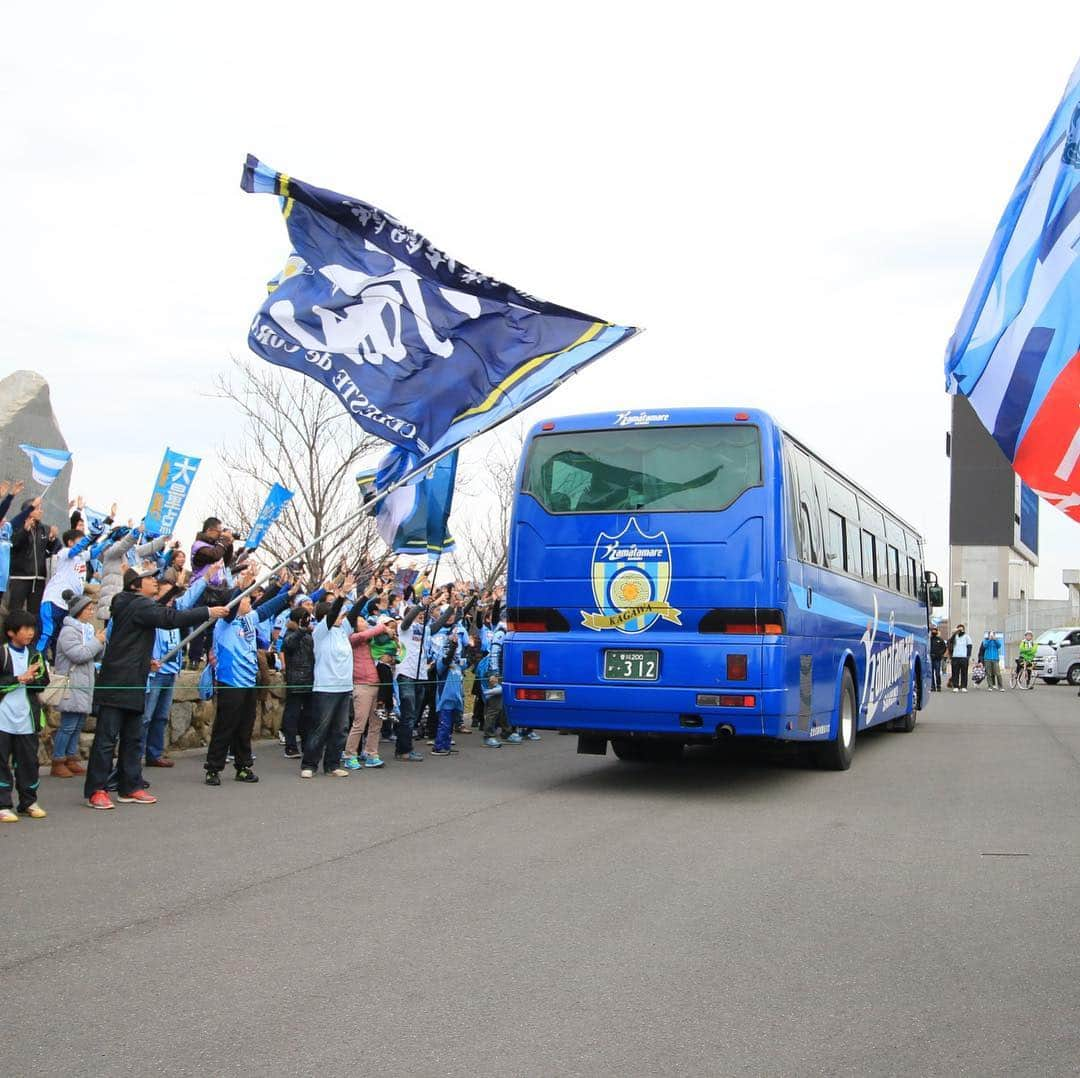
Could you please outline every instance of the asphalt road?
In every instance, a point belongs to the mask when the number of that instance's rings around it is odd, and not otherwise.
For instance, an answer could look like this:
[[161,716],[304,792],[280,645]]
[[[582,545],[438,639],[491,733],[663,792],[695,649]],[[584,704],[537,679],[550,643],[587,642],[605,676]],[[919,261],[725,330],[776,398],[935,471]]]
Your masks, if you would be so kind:
[[913,734],[878,732],[862,736],[849,773],[813,771],[782,752],[741,756],[695,749],[680,766],[655,767],[575,754],[574,739],[549,735],[540,743],[485,751],[476,736],[459,738],[461,754],[335,780],[301,781],[275,743],[258,747],[259,786],[203,787],[198,753],[151,775],[160,804],[96,814],[82,807],[74,780],[43,780],[48,819],[0,827],[4,941],[0,959],[0,1073],[7,1075],[601,1075],[1076,1075],[1080,1066],[1080,699],[1060,685],[1025,693],[934,696]]

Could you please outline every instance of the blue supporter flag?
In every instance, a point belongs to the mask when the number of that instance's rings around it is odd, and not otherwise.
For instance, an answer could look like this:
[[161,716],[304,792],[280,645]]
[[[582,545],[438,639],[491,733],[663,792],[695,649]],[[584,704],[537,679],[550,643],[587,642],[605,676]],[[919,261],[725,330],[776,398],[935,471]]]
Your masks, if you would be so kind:
[[41,448],[21,443],[18,447],[30,458],[32,475],[34,481],[48,488],[58,476],[72,456],[71,452],[65,450]]
[[[459,452],[455,450],[438,461],[411,482],[398,486],[382,499],[376,509],[376,527],[383,542],[395,554],[426,555],[436,557],[453,549],[455,541],[449,534],[449,521]],[[362,473],[356,477],[362,493],[367,498],[390,487],[400,475],[399,454],[391,450],[377,473]],[[403,467],[410,470],[418,463],[410,456]]]
[[201,460],[167,448],[155,481],[155,485],[144,521],[146,534],[152,536],[169,535],[173,533]]
[[363,201],[303,183],[248,156],[241,183],[244,191],[278,195],[293,251],[282,271],[269,284],[270,294],[250,325],[249,344],[256,355],[319,380],[366,431],[390,442],[423,463],[474,434],[491,427],[547,394],[574,372],[638,332],[537,298],[465,266],[386,212]]
[[1080,72],[1079,64],[1024,170],[993,236],[946,353],[945,368],[948,391],[965,395],[1020,476],[1043,497],[1076,519],[1080,517],[1080,330]]
[[294,497],[294,493],[276,482],[269,492],[261,510],[244,542],[245,549],[252,550],[257,549],[265,537],[269,529],[277,519],[287,503]]

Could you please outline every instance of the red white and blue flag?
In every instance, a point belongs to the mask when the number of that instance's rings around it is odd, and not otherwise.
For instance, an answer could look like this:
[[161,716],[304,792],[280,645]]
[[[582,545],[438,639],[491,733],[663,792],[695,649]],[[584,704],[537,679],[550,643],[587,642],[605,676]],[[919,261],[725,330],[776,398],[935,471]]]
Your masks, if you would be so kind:
[[945,365],[948,391],[965,395],[1021,477],[1041,496],[1075,519],[1080,520],[1080,196],[1080,69],[1078,65],[1003,214],[947,350]]

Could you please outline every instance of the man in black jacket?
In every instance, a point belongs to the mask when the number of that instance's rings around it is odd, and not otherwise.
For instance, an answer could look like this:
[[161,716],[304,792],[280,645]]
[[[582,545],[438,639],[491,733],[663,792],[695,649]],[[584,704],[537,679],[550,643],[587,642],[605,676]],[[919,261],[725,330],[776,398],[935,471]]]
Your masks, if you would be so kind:
[[942,665],[947,649],[946,642],[940,635],[938,630],[935,626],[931,629],[930,642],[930,653],[932,680],[931,691],[942,691]]
[[10,611],[25,610],[38,617],[45,588],[47,558],[59,551],[62,545],[56,527],[47,528],[41,522],[43,500],[39,497],[23,504],[20,512],[11,521],[12,528],[8,596],[8,606]]
[[129,568],[124,575],[124,590],[112,600],[110,633],[95,691],[95,703],[98,707],[95,733],[87,768],[84,791],[89,807],[100,809],[115,808],[105,789],[112,766],[114,750],[119,739],[118,782],[118,800],[124,803],[153,804],[157,800],[143,789],[141,766],[142,746],[142,716],[156,629],[189,628],[213,618],[225,617],[229,611],[224,607],[196,607],[190,610],[178,611],[155,601],[158,589],[154,573],[143,574]]
[[286,672],[286,700],[281,728],[285,738],[284,756],[291,759],[300,758],[313,715],[312,687],[315,661],[311,613],[300,603],[291,612],[282,646]]

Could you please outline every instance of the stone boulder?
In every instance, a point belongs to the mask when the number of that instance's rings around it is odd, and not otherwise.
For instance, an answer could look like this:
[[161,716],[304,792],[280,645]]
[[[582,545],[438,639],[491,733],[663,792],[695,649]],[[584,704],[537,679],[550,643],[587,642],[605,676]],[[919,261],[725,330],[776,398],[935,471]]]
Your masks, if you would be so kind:
[[[15,512],[21,501],[43,494],[44,488],[32,479],[30,459],[17,447],[23,443],[51,449],[68,449],[52,407],[48,384],[41,375],[31,371],[19,370],[0,379],[0,461],[4,462],[4,479],[23,480],[27,488],[12,508]],[[69,524],[68,500],[71,466],[70,461],[44,495],[43,523],[65,530]]]

